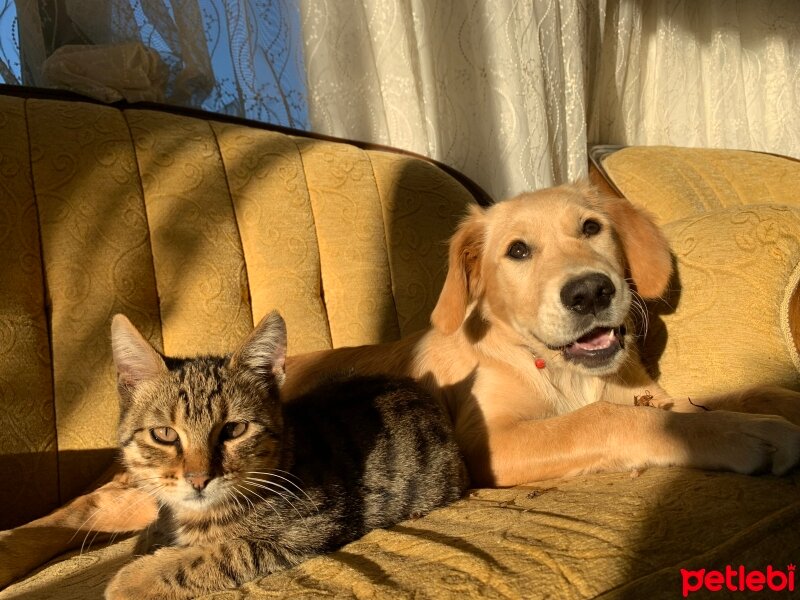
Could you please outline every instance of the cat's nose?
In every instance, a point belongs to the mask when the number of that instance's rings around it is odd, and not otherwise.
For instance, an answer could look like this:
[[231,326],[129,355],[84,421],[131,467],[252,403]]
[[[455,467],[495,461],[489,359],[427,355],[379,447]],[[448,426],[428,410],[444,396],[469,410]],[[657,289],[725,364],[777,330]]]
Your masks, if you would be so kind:
[[208,484],[211,479],[210,473],[203,473],[192,472],[190,473],[185,473],[184,476],[185,480],[197,491],[202,491]]

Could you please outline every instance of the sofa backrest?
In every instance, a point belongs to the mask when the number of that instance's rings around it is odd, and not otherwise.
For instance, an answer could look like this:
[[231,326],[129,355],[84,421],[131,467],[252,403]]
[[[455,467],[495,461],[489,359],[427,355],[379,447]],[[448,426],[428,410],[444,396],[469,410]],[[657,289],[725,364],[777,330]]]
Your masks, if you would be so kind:
[[288,323],[290,353],[392,340],[426,326],[444,278],[447,240],[474,197],[461,183],[430,162],[395,153],[363,149],[347,143],[301,137],[254,126],[148,109],[110,107],[82,101],[0,95],[0,427],[0,529],[38,516],[85,489],[112,460],[118,403],[108,333],[111,315],[124,312],[156,346],[171,355],[228,352],[268,310],[279,308]]

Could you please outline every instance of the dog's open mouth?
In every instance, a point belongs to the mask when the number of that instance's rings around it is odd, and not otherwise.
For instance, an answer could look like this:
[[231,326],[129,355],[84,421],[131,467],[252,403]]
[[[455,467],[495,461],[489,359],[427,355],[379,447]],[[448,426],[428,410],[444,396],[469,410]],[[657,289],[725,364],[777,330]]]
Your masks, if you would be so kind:
[[600,366],[615,356],[624,346],[625,327],[622,325],[616,328],[602,327],[593,329],[573,342],[561,348],[564,357],[568,360],[580,362],[589,366]]

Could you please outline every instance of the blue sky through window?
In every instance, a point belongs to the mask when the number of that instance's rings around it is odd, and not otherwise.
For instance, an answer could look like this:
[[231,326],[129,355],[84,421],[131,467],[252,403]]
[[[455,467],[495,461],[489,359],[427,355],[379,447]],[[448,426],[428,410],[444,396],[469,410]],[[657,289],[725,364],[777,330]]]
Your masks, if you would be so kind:
[[13,0],[1,0],[0,5],[0,60],[0,77],[4,83],[17,84],[21,81],[21,70],[16,6]]
[[[195,28],[197,35],[203,35],[208,48],[214,80],[212,86],[204,85],[187,103],[198,108],[301,129],[308,129],[308,117],[298,3],[293,0],[197,0],[202,22],[202,30]],[[139,29],[139,40],[157,51],[172,73],[166,94],[169,102],[170,87],[183,67],[179,37],[173,34],[178,30],[171,0],[164,0],[165,13],[172,21],[164,31],[148,15],[140,0],[127,0]],[[13,0],[0,0],[0,81],[11,84],[25,84],[20,57],[16,4]],[[121,36],[111,37],[119,41],[130,41]]]

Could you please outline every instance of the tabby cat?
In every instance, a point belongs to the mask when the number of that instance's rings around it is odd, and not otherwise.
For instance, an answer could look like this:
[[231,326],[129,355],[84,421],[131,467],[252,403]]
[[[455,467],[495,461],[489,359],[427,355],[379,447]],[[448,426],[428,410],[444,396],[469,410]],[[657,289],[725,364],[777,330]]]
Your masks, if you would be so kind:
[[412,381],[367,376],[329,381],[311,393],[288,404],[281,404],[278,391],[284,377],[286,334],[283,318],[276,311],[268,315],[231,356],[170,359],[156,352],[123,315],[117,315],[112,322],[112,349],[117,372],[121,409],[119,437],[124,463],[133,482],[156,498],[161,509],[155,531],[141,538],[139,551],[159,549],[130,563],[115,575],[105,592],[108,599],[178,599],[235,587],[254,578],[298,564],[309,557],[334,550],[376,528],[387,527],[460,498],[467,485],[466,472],[447,419],[434,401]]

